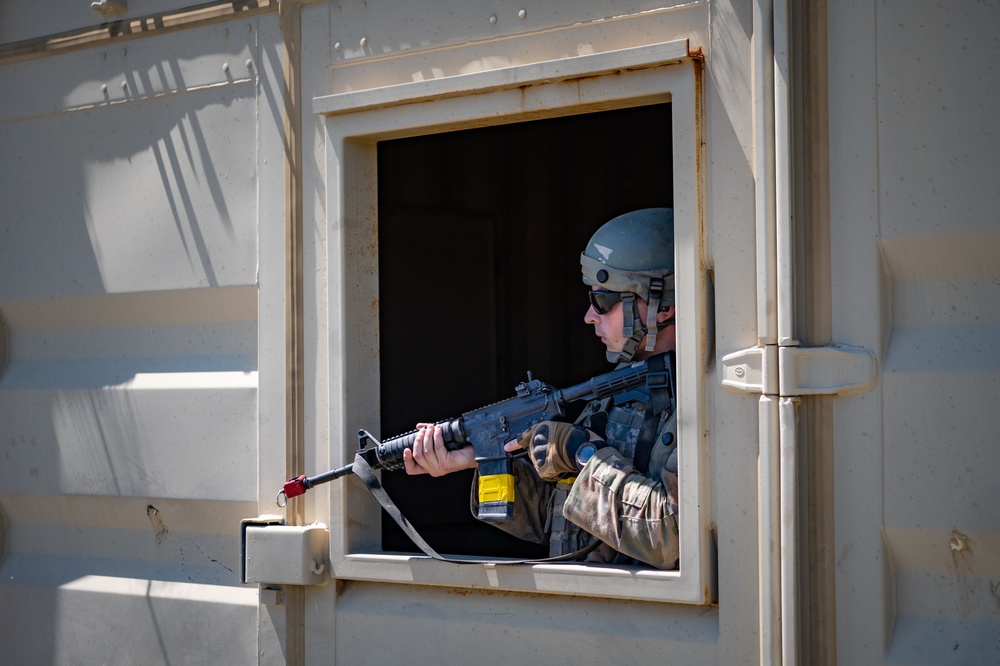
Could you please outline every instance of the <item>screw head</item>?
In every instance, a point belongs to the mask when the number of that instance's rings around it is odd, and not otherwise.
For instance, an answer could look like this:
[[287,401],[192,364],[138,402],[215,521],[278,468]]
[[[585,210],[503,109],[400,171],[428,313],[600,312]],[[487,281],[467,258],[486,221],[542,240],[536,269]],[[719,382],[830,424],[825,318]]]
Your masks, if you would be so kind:
[[362,37],[360,41],[360,44],[361,48],[366,48],[368,43],[368,41],[366,37]]
[[497,16],[494,14],[489,17],[489,22],[492,24],[496,24],[497,22]]
[[522,20],[526,18],[526,10],[522,9],[518,11],[518,18]]

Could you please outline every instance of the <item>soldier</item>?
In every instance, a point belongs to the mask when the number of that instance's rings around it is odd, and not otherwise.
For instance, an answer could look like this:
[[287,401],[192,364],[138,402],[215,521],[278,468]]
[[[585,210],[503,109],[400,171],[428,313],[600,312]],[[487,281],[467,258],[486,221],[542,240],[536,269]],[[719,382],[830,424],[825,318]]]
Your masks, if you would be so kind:
[[[526,448],[528,455],[514,460],[515,493],[514,520],[490,523],[524,540],[549,544],[550,556],[561,556],[592,547],[583,557],[588,561],[608,563],[645,563],[665,570],[678,566],[676,405],[674,373],[673,220],[672,209],[654,208],[630,212],[608,221],[591,238],[580,258],[584,283],[591,286],[590,305],[584,318],[606,346],[608,361],[619,365],[646,359],[653,378],[646,387],[588,404],[575,424],[550,421],[539,424],[505,447],[509,453]],[[439,425],[420,424],[413,448],[403,453],[406,473],[439,476],[476,466],[471,446],[448,452]],[[478,496],[472,491],[472,511],[478,513]]]

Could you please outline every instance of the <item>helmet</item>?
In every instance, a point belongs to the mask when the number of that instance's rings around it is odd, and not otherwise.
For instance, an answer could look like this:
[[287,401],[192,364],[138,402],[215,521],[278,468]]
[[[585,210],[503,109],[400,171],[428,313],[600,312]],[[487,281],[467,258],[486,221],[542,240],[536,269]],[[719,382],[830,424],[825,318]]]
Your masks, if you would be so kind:
[[[608,352],[608,360],[612,363],[631,360],[643,338],[646,338],[646,351],[653,351],[656,341],[657,329],[656,314],[674,303],[674,243],[673,210],[669,208],[648,208],[625,213],[607,222],[594,233],[580,258],[584,283],[591,286],[600,286],[610,291],[623,292],[623,334],[627,341],[622,352]],[[641,298],[649,305],[646,321],[640,321],[635,295]]]

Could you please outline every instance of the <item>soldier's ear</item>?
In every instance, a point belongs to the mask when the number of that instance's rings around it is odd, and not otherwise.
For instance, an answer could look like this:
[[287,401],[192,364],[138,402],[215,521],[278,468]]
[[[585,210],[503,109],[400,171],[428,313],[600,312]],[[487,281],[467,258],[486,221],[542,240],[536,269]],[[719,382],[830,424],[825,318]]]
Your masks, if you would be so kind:
[[657,314],[657,321],[660,325],[670,321],[674,319],[675,315],[676,308],[673,304],[665,309],[661,309]]

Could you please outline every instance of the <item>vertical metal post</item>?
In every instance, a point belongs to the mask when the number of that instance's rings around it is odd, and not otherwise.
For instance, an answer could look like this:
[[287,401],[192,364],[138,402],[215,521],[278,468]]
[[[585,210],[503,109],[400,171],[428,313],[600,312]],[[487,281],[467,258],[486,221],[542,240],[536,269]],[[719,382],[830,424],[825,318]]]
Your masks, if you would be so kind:
[[[792,75],[790,9],[790,0],[775,0],[772,9],[773,88],[775,170],[774,175],[777,300],[776,317],[778,347],[798,347],[795,323],[795,226],[793,222],[793,186]],[[799,399],[786,396],[779,386],[781,396],[778,415],[780,492],[779,497],[780,531],[781,662],[783,666],[799,666],[800,587],[798,547],[799,543],[799,469],[796,407]]]
[[[285,176],[285,188],[286,362],[286,475],[287,479],[305,472],[304,410],[304,375],[303,218],[301,114],[301,8],[299,3],[282,0],[278,5],[279,22],[283,43],[283,80]],[[301,586],[288,586],[285,592],[285,658],[288,665],[299,666],[305,664],[305,589]],[[301,525],[305,523],[305,497],[299,496],[288,501],[286,508],[286,524]]]
[[757,279],[757,337],[764,356],[764,385],[759,407],[758,516],[759,616],[759,658],[762,666],[780,665],[782,638],[780,555],[780,477],[778,388],[772,361],[776,362],[778,337],[778,281],[775,198],[774,83],[773,0],[755,0],[753,7],[752,71]]
[[[829,113],[827,35],[827,0],[805,0],[792,6],[802,28],[791,33],[796,36],[796,62],[801,64],[799,71],[793,73],[796,94],[791,97],[801,99],[800,149],[795,152],[802,161],[795,171],[800,222],[795,226],[802,232],[803,266],[808,266],[799,283],[803,291],[801,328],[798,333],[805,345],[824,346],[832,342],[832,304],[830,237]],[[808,507],[800,516],[809,516],[803,526],[803,562],[808,568],[801,577],[808,592],[802,596],[803,611],[800,640],[803,662],[819,666],[837,663],[835,580],[833,422],[831,397],[815,396],[804,401],[799,408],[802,414],[801,437],[810,444],[800,466],[805,491],[802,496]]]
[[760,661],[761,666],[781,666],[781,633],[782,625],[780,595],[780,513],[779,404],[779,400],[775,396],[762,395],[759,402],[758,514]]

